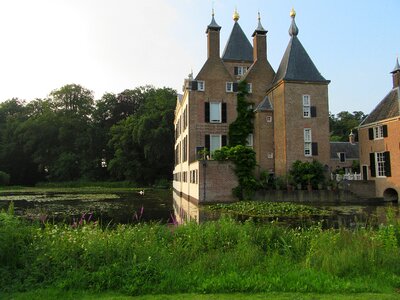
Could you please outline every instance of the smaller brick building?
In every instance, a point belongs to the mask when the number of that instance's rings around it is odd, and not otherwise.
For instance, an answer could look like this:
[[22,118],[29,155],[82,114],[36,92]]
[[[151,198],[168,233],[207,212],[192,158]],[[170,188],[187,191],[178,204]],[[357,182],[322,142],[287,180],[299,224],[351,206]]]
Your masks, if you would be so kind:
[[392,201],[396,201],[400,192],[400,95],[400,66],[397,58],[395,67],[392,72],[393,82],[393,87],[389,92],[360,125],[359,130],[360,163],[363,179],[375,181],[376,193],[376,197],[384,197],[385,200]]

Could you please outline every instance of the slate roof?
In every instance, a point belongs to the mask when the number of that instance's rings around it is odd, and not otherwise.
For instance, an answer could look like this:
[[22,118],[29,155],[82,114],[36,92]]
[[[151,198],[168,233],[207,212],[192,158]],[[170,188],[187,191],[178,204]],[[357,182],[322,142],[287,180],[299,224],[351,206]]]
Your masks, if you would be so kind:
[[360,125],[365,125],[398,116],[400,115],[399,106],[400,96],[399,87],[392,89],[389,93],[373,110],[362,122]]
[[281,62],[274,79],[273,83],[275,84],[282,80],[298,81],[317,82],[330,82],[324,78],[317,69],[296,35],[293,35],[290,40]]
[[346,155],[346,159],[359,159],[359,144],[357,143],[352,144],[349,142],[330,142],[330,159],[333,160],[339,159],[338,154],[339,153],[344,152]]
[[222,60],[227,61],[246,61],[253,62],[253,48],[251,44],[244,33],[238,22],[235,22],[231,33],[225,48],[222,56]]
[[270,101],[268,96],[265,96],[265,97],[256,108],[254,111],[264,111],[273,110],[273,107],[271,102]]

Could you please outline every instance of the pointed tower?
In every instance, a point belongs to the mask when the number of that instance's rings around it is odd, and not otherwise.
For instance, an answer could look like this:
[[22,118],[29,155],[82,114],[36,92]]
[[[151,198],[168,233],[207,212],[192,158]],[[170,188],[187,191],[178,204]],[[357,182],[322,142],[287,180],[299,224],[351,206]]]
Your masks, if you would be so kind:
[[400,86],[400,67],[399,62],[397,57],[395,67],[391,73],[393,78],[393,88],[396,88]]
[[274,112],[275,169],[277,175],[283,175],[287,173],[295,160],[308,161],[316,160],[328,166],[330,148],[329,139],[328,85],[330,81],[325,79],[318,70],[298,38],[299,30],[295,21],[296,13],[293,8],[290,13],[291,23],[289,30],[290,40],[279,67],[274,78],[272,87],[267,93],[273,104]]

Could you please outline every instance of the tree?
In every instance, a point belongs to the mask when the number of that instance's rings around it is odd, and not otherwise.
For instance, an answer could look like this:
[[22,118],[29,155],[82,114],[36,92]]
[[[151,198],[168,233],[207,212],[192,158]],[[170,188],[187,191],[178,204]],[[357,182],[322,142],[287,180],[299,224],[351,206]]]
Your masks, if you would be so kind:
[[50,97],[55,105],[56,108],[65,112],[71,112],[80,114],[82,116],[87,116],[91,113],[93,108],[94,100],[93,92],[79,85],[75,84],[68,84],[58,89],[54,90],[50,93]]
[[361,122],[367,116],[363,112],[359,111],[354,111],[352,114],[346,111],[342,111],[335,116],[334,114],[330,114],[329,119],[331,136],[330,141],[340,141],[344,142],[348,141],[351,130],[355,134],[357,134],[357,128]]

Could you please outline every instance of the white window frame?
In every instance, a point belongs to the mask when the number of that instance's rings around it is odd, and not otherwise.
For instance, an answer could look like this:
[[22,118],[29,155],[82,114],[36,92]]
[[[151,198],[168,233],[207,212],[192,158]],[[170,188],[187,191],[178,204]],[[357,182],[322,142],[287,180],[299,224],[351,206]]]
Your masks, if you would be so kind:
[[303,117],[306,118],[310,118],[311,116],[311,106],[310,95],[303,95]]
[[385,157],[384,152],[376,152],[375,155],[376,174],[376,177],[383,178],[387,177],[386,176],[385,169]]
[[246,141],[246,145],[247,147],[251,147],[252,148],[254,144],[254,137],[253,133],[251,133],[247,136]]
[[382,139],[384,138],[383,131],[383,127],[384,126],[381,125],[373,127],[374,139]]
[[252,83],[247,83],[247,91],[248,93],[252,93]]
[[[222,145],[222,135],[212,134],[210,136],[210,152],[211,158],[213,153],[216,150],[220,149]],[[219,139],[218,140],[219,145],[217,146],[213,146],[213,138]]]
[[205,91],[205,81],[198,81],[198,89],[196,90],[201,91]]
[[247,72],[248,68],[249,67],[243,66],[238,66],[237,69],[238,70],[237,74],[238,72],[237,76],[241,76],[245,74]]
[[308,157],[312,156],[312,133],[311,128],[304,128],[304,156]]
[[266,122],[271,123],[272,121],[272,116],[266,116]]
[[269,152],[267,155],[268,160],[269,159],[273,159],[273,152]]
[[233,92],[233,82],[226,82],[226,92],[230,92],[229,93]]
[[[210,110],[209,115],[210,123],[221,123],[222,121],[222,107],[221,102],[211,102],[209,103],[210,107]],[[215,114],[216,116],[218,113],[218,119],[214,119],[211,117]],[[214,113],[213,109],[217,109],[218,110]]]

